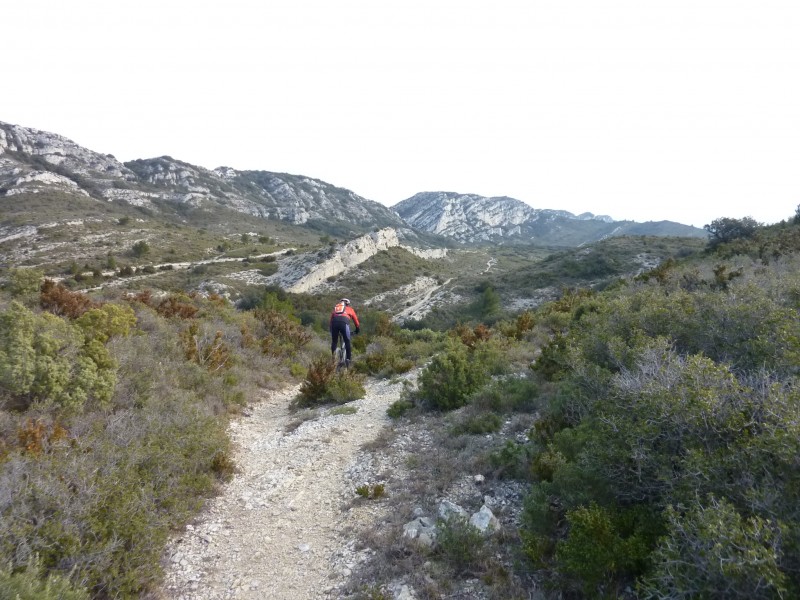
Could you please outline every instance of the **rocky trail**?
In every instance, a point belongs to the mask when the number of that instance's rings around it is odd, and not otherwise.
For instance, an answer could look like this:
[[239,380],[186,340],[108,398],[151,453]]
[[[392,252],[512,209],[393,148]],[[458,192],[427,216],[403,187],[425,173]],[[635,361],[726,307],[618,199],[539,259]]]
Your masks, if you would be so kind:
[[241,599],[304,599],[335,598],[356,565],[369,558],[369,550],[356,550],[354,540],[358,532],[374,526],[381,518],[382,504],[356,501],[355,488],[366,481],[363,446],[377,438],[389,422],[385,410],[400,397],[404,382],[368,381],[366,398],[347,404],[347,411],[331,408],[320,410],[316,417],[299,423],[288,407],[298,389],[269,393],[244,416],[231,422],[231,433],[235,446],[235,458],[239,471],[219,495],[211,500],[202,514],[170,543],[164,557],[166,574],[160,596],[165,599],[194,600]]

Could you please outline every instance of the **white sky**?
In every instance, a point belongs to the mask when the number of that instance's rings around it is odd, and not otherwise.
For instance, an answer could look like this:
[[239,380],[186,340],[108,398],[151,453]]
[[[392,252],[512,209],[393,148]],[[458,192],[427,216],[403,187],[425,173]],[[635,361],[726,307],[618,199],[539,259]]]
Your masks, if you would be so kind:
[[288,172],[318,178],[389,206],[420,191],[451,191],[518,198],[536,207],[602,214],[639,221],[666,219],[701,226],[716,218],[750,216],[766,224],[792,217],[800,201],[800,3],[796,0],[402,0],[194,0],[14,0],[0,7],[2,30],[0,121],[51,131],[124,161],[165,155],[201,166]]

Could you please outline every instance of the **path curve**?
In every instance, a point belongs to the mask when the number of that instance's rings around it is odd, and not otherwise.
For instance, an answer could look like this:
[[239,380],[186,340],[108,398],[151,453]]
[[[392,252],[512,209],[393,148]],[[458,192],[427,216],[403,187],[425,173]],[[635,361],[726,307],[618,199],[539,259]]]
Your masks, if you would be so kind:
[[[353,542],[353,533],[373,524],[380,518],[379,509],[354,509],[355,488],[346,473],[357,469],[360,447],[376,438],[389,423],[385,410],[402,394],[403,382],[368,381],[366,398],[345,405],[357,409],[355,414],[333,414],[329,408],[289,433],[286,428],[296,419],[287,408],[298,389],[269,394],[245,416],[231,422],[236,461],[240,471],[218,496],[210,501],[205,511],[168,545],[164,560],[166,575],[159,597],[180,600],[260,599],[287,600],[334,598],[359,558]],[[415,372],[405,378],[414,379]]]

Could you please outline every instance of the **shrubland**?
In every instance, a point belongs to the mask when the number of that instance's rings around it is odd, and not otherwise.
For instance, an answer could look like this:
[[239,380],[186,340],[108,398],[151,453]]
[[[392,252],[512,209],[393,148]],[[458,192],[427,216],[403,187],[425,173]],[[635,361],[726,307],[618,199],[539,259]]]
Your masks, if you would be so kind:
[[291,306],[266,292],[255,310],[239,311],[225,299],[172,292],[105,293],[91,296],[49,281],[41,282],[41,273],[23,269],[10,271],[0,305],[0,588],[22,598],[137,597],[152,589],[160,577],[160,557],[169,534],[193,515],[219,482],[231,476],[234,470],[226,431],[228,419],[263,389],[284,386],[298,375],[296,365],[308,364],[320,341],[294,318]]
[[[503,274],[475,282],[469,302],[402,329],[380,311],[361,310],[362,333],[354,338],[355,365],[347,374],[334,372],[325,331],[332,296],[288,296],[273,288],[250,295],[238,310],[221,297],[144,291],[87,295],[53,283],[41,285],[41,272],[10,270],[0,308],[0,587],[26,598],[136,597],[159,581],[159,557],[169,532],[190,518],[217,483],[234,472],[225,425],[259,389],[299,383],[298,407],[347,402],[362,395],[364,376],[391,378],[420,367],[419,385],[388,410],[391,418],[437,425],[435,455],[414,460],[418,493],[440,498],[460,473],[483,473],[496,482],[525,486],[525,501],[518,518],[504,532],[484,539],[459,523],[445,524],[439,547],[426,551],[388,543],[382,556],[387,574],[410,566],[426,574],[426,598],[447,593],[458,580],[479,581],[487,597],[523,598],[535,587],[555,597],[730,598],[784,598],[800,595],[800,448],[798,378],[800,359],[800,222],[750,227],[726,221],[712,224],[716,236],[701,255],[692,241],[682,250],[679,241],[619,240],[601,250],[557,254],[519,283],[524,289],[567,282],[553,301],[519,314],[502,310],[502,298],[515,281]],[[660,263],[634,277],[618,278],[644,247],[659,255]],[[413,276],[415,260],[408,259],[403,281]]]
[[[800,223],[782,223],[712,240],[704,254],[677,255],[636,277],[614,282],[600,290],[565,288],[554,301],[516,317],[483,323],[467,312],[463,324],[451,330],[447,343],[420,374],[420,386],[389,411],[393,418],[438,419],[450,412],[449,429],[436,446],[451,449],[453,466],[468,474],[479,468],[499,480],[523,482],[529,488],[518,526],[502,543],[517,587],[487,583],[494,578],[491,567],[456,558],[464,565],[445,564],[445,576],[457,579],[465,568],[471,577],[483,578],[489,595],[521,598],[534,584],[557,597],[728,598],[785,598],[800,595],[800,468],[800,399],[797,382],[800,371],[800,254]],[[524,437],[508,435],[519,415],[533,413]],[[486,435],[498,440],[475,445],[469,439]],[[497,539],[478,542],[498,551]],[[463,453],[468,447],[478,448],[470,457]]]

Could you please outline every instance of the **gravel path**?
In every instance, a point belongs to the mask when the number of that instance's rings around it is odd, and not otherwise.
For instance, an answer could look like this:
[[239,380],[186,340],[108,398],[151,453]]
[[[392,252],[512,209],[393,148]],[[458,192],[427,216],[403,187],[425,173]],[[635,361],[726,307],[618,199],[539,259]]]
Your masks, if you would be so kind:
[[170,544],[165,555],[166,578],[160,594],[165,598],[184,600],[249,599],[300,600],[338,597],[337,592],[357,563],[368,558],[369,550],[357,552],[354,541],[355,533],[376,524],[381,517],[381,503],[355,502],[354,473],[363,472],[361,446],[375,439],[389,422],[385,409],[401,395],[403,382],[368,381],[366,398],[345,405],[357,409],[355,414],[334,414],[328,409],[289,432],[295,418],[287,408],[298,389],[271,394],[251,409],[250,415],[237,419],[230,426],[236,450],[235,459],[240,471],[219,496],[211,500],[202,515]]

